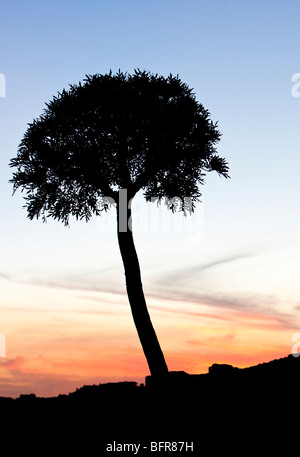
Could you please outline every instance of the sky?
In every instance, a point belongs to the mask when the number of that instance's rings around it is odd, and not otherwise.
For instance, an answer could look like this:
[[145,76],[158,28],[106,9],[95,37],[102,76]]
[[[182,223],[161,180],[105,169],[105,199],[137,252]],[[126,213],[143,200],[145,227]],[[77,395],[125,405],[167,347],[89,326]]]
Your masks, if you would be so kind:
[[126,71],[130,73],[137,68],[164,75],[178,75],[194,92],[198,101],[208,109],[222,134],[218,154],[229,162],[230,180],[208,173],[195,214],[186,219],[145,201],[140,193],[133,200],[133,228],[148,308],[169,368],[194,373],[206,373],[213,362],[245,367],[288,355],[299,338],[300,326],[299,274],[300,252],[299,132],[300,98],[299,24],[300,6],[298,0],[183,0],[109,0],[11,1],[1,5],[0,38],[0,207],[1,211],[0,318],[0,396],[16,396],[33,392],[40,396],[52,396],[71,392],[83,385],[126,380],[142,382],[149,372],[133,322],[126,294],[123,268],[117,241],[114,210],[87,223],[71,220],[69,228],[56,221],[27,220],[23,197],[19,191],[12,197],[10,159],[15,156],[28,124],[42,113],[46,102],[68,85],[82,81],[86,74]]

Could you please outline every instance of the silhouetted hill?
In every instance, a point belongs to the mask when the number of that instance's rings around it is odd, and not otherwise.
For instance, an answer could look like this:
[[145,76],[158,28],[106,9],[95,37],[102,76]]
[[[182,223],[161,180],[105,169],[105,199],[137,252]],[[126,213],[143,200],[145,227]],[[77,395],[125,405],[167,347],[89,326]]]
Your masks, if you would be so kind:
[[[67,450],[85,448],[84,456],[95,455],[124,455],[119,451],[106,451],[107,443],[144,443],[146,447],[151,441],[194,442],[194,453],[181,451],[178,455],[199,455],[200,450],[223,450],[240,451],[239,455],[246,455],[240,450],[241,443],[247,443],[247,448],[258,446],[263,456],[263,446],[268,450],[283,439],[286,446],[290,443],[293,420],[292,412],[298,410],[298,389],[300,369],[300,358],[290,355],[284,358],[242,369],[226,365],[215,364],[210,367],[208,374],[190,375],[184,372],[171,372],[168,381],[157,385],[153,383],[151,377],[147,377],[145,386],[132,382],[111,383],[89,386],[84,386],[69,394],[51,398],[41,398],[34,395],[20,395],[18,399],[0,398],[2,436],[9,433],[22,440],[18,442],[31,447],[41,439],[46,447],[59,444]],[[140,448],[138,455],[168,455],[167,453],[150,452],[149,447],[145,449]],[[98,451],[94,455],[92,449]],[[174,451],[169,455],[177,455]]]

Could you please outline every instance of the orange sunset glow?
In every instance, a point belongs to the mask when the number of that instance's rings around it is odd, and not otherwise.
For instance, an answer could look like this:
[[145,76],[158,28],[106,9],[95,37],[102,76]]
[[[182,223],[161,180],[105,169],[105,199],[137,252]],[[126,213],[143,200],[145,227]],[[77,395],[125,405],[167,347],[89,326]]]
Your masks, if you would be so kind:
[[[40,396],[53,396],[64,393],[68,393],[85,384],[97,384],[110,381],[131,380],[143,383],[145,377],[149,372],[133,323],[126,295],[103,293],[96,294],[85,291],[78,291],[71,309],[44,308],[46,309],[14,307],[6,317],[2,314],[2,323],[8,330],[6,336],[8,350],[6,359],[2,359],[0,367],[2,383],[0,392],[2,396],[18,396],[22,393],[34,392]],[[206,373],[211,363],[229,363],[242,368],[283,356],[289,353],[291,345],[290,339],[291,331],[289,321],[278,313],[234,309],[218,307],[214,308],[204,303],[165,300],[149,297],[149,309],[170,370],[183,370],[189,373]],[[67,293],[61,289],[45,289],[49,301],[61,301]]]

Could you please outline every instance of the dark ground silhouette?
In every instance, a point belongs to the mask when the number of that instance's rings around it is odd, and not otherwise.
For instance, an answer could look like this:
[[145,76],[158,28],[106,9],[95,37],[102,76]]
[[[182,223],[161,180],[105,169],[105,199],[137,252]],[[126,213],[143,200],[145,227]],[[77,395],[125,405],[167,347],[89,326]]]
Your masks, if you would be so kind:
[[[145,386],[132,382],[110,383],[83,387],[69,394],[51,398],[41,398],[34,395],[22,395],[16,399],[0,397],[1,419],[1,436],[7,439],[12,449],[30,450],[33,455],[44,455],[46,450],[55,455],[70,455],[73,449],[85,456],[138,455],[142,456],[165,455],[221,455],[225,451],[235,455],[251,455],[251,449],[257,455],[270,455],[271,450],[280,450],[280,446],[284,446],[284,456],[288,447],[296,450],[298,427],[300,358],[290,356],[244,369],[240,369],[227,365],[212,364],[207,374],[191,375],[184,372],[170,372],[168,384],[157,386],[152,385],[151,378],[147,376]],[[150,443],[155,441],[193,443],[193,451],[184,445],[181,452],[169,449],[159,452],[150,450]],[[141,444],[135,455],[132,447],[121,451],[107,451],[108,444],[116,446],[125,443]]]

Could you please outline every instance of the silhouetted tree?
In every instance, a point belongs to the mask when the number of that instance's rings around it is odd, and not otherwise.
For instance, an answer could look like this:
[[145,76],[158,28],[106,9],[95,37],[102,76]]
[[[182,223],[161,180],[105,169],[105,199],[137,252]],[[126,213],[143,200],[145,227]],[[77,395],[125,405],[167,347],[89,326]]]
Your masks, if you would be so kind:
[[[88,220],[94,214],[99,215],[104,210],[109,210],[114,200],[117,211],[118,240],[124,266],[127,291],[135,324],[152,376],[157,377],[166,376],[168,369],[148,313],[143,291],[139,264],[131,230],[126,225],[132,214],[128,203],[141,188],[147,201],[155,197],[159,202],[164,198],[169,200],[176,197],[168,207],[172,210],[179,209],[186,213],[194,211],[196,202],[200,195],[199,184],[203,184],[205,171],[215,171],[228,178],[228,167],[226,161],[218,156],[215,145],[221,137],[216,124],[209,119],[210,114],[196,99],[191,89],[177,77],[171,75],[166,78],[136,69],[132,75],[125,73],[86,76],[83,82],[65,89],[46,104],[46,108],[41,116],[30,124],[19,146],[17,156],[11,160],[10,166],[18,168],[11,180],[14,186],[14,193],[18,187],[26,191],[26,205],[29,219],[41,217],[44,222],[48,216],[68,224],[70,215]],[[128,210],[125,227],[123,219],[124,208]]]

